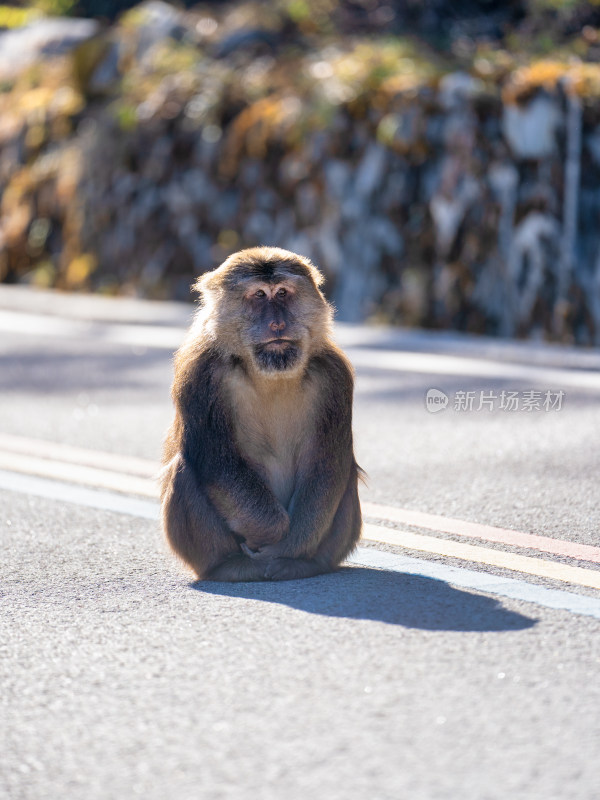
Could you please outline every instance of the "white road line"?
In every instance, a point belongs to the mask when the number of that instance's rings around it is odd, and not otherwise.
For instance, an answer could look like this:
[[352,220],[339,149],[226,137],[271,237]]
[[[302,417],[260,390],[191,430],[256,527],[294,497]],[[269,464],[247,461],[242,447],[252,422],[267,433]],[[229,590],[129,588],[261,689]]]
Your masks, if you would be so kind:
[[491,574],[442,564],[367,548],[359,548],[348,561],[354,564],[412,574],[440,580],[459,587],[502,596],[543,606],[547,608],[565,610],[575,614],[589,616],[600,620],[600,600],[559,590],[549,589],[514,578],[500,578]]
[[425,535],[417,534],[407,531],[387,528],[369,523],[364,525],[363,538],[377,542],[386,543],[412,550],[460,559],[465,561],[498,567],[600,590],[600,570],[583,568],[559,562],[517,554],[510,551],[503,551]]
[[[359,547],[350,559],[349,563],[428,577],[443,581],[458,587],[511,598],[554,609],[566,610],[572,613],[600,619],[600,599],[592,598],[558,590],[552,590],[512,578],[502,578],[486,573],[384,552],[373,549]],[[87,507],[135,516],[156,521],[159,517],[159,504],[102,491],[93,490],[35,477],[15,474],[0,470],[0,489],[71,503]]]
[[[87,449],[50,441],[12,435],[0,432],[0,469],[86,485],[96,488],[154,498],[158,497],[157,477],[162,466],[159,462],[120,454]],[[361,503],[365,519],[383,520],[469,538],[495,542],[513,547],[535,549],[543,552],[600,564],[600,548],[481,524],[418,511],[384,505],[363,500]],[[377,527],[376,541],[389,541],[385,537],[397,537],[394,541],[387,542],[414,549],[425,549],[429,552],[439,552],[444,540],[421,537],[420,544],[427,544],[428,548],[408,544],[408,538],[412,535],[404,529],[399,530]],[[555,568],[556,562],[541,561],[542,566],[545,570]],[[482,560],[471,556],[473,551],[465,550],[467,560]],[[478,547],[477,554],[482,557],[487,552]],[[532,574],[555,576],[535,570]],[[532,572],[513,564],[512,568]],[[365,536],[370,526],[365,524]],[[483,563],[495,563],[483,558]],[[443,554],[457,556],[456,552]],[[600,573],[593,576],[597,581]],[[493,551],[494,558],[499,551]]]
[[365,517],[385,520],[435,531],[449,533],[457,536],[482,540],[520,548],[525,548],[600,564],[600,547],[582,544],[566,540],[559,540],[544,536],[525,533],[514,530],[446,517],[434,514],[363,501],[361,507]]
[[106,491],[91,489],[47,479],[0,470],[0,489],[56,500],[86,507],[135,516],[146,519],[157,520],[159,516],[159,506],[157,502],[146,501]]
[[[66,484],[84,485],[90,488],[156,499],[158,495],[157,480],[89,465],[99,463],[115,467],[119,465],[120,456],[73,448],[63,448],[50,442],[8,436],[0,433],[0,470],[48,479]],[[600,570],[594,570],[550,560],[521,555],[511,551],[502,551],[420,534],[402,529],[393,529],[365,522],[362,536],[375,542],[392,544],[407,549],[460,559],[467,562],[499,567],[519,572],[600,590]],[[534,546],[546,552],[588,559],[595,563],[600,562],[600,548],[584,548],[580,545],[483,526],[366,502],[362,505],[366,516],[425,527],[431,529],[491,540],[519,547],[529,546],[531,537],[535,539]],[[159,464],[134,458],[132,465],[139,472],[148,474],[151,466],[156,475]],[[83,457],[85,464],[71,463],[79,456]],[[69,460],[54,460],[54,454]],[[1,449],[3,445],[12,449],[9,453]],[[45,457],[30,454],[39,452]]]

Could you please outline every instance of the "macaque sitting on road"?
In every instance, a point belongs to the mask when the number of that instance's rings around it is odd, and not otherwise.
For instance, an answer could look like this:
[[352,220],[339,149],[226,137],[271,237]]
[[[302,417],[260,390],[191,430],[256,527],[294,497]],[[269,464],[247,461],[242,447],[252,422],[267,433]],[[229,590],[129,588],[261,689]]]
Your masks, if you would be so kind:
[[161,480],[162,520],[170,546],[201,579],[219,581],[289,580],[332,571],[350,554],[360,536],[362,523],[357,487],[359,472],[353,453],[352,426],[353,370],[331,337],[332,310],[319,289],[323,277],[308,259],[279,248],[260,247],[241,251],[229,257],[219,268],[202,276],[195,285],[201,296],[201,306],[176,359],[172,393],[176,416],[167,436]]

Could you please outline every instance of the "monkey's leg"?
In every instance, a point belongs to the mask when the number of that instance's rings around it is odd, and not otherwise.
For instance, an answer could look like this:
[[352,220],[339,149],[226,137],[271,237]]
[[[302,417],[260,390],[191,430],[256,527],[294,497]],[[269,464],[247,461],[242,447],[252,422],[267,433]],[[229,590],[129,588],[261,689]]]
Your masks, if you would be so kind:
[[265,580],[265,562],[256,560],[242,554],[235,554],[228,557],[223,561],[212,569],[205,575],[204,579],[211,581],[229,581],[233,582],[256,581],[261,581]]
[[198,578],[202,579],[229,556],[239,552],[238,542],[200,487],[192,470],[181,456],[172,459],[162,479],[162,516],[164,529],[169,543],[176,554],[194,570]]
[[269,580],[276,581],[292,580],[306,578],[331,571],[331,567],[325,563],[316,559],[280,557],[272,559],[266,562],[264,566],[264,577]]
[[358,479],[357,468],[353,466],[345,489],[329,530],[319,544],[316,554],[311,558],[304,556],[290,557],[274,555],[268,559],[258,556],[253,559],[264,564],[264,577],[268,580],[289,580],[305,578],[333,571],[349,554],[354,548],[360,536],[362,523],[360,505],[358,495]]
[[358,494],[358,476],[356,467],[353,467],[348,482],[329,531],[320,543],[314,558],[329,565],[329,569],[334,569],[350,554],[355,547],[361,535],[362,523],[360,504]]

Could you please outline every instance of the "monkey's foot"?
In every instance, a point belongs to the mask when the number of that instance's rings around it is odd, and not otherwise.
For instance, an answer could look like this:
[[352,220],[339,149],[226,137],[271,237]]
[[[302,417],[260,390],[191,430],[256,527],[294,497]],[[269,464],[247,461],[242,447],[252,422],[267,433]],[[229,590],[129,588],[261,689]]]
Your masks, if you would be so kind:
[[321,562],[311,559],[282,557],[272,559],[264,565],[264,577],[269,580],[276,581],[292,580],[311,577],[320,574],[331,571],[331,568]]
[[258,581],[265,580],[264,569],[265,567],[264,562],[260,562],[243,555],[236,554],[231,556],[212,569],[204,578],[204,580],[215,581],[241,582],[250,581]]

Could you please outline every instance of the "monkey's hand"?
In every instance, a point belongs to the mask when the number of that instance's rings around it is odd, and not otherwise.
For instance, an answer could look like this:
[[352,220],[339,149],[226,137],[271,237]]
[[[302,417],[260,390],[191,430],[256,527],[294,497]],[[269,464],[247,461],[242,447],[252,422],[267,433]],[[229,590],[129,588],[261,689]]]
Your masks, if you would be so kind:
[[236,532],[239,536],[243,537],[245,543],[251,551],[261,551],[266,547],[274,546],[279,543],[286,537],[289,529],[289,519],[286,514],[285,527],[281,525],[278,527],[269,527],[265,526],[255,532],[248,530],[248,527],[241,526]]
[[267,561],[279,557],[281,554],[279,543],[270,544],[266,544],[255,549],[251,548],[245,543],[241,543],[240,547],[244,553],[254,560]]
[[232,532],[243,538],[251,549],[256,550],[265,545],[275,544],[288,534],[290,522],[288,513],[274,497],[270,497],[266,492],[262,496],[264,505],[260,507],[249,507],[225,487],[214,484],[207,487],[207,493],[211,501],[221,515]]

